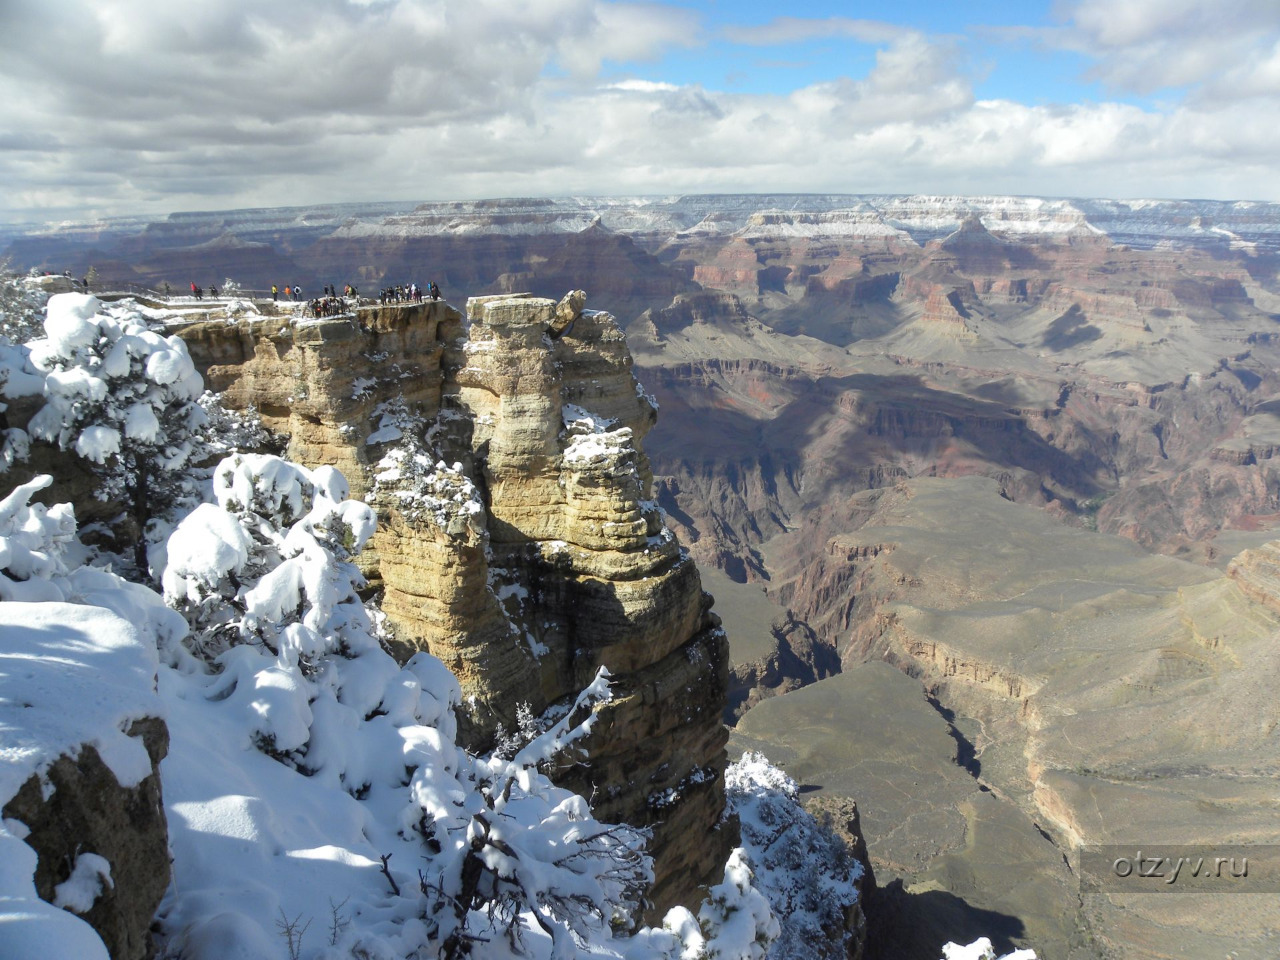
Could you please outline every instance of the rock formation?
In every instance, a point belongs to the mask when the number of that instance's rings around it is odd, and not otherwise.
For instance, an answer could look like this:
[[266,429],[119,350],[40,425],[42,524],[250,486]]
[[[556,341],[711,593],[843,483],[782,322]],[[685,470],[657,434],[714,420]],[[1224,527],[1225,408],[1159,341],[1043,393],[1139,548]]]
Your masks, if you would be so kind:
[[614,675],[614,700],[601,708],[588,747],[590,764],[563,769],[562,779],[592,798],[598,816],[653,827],[656,877],[653,899],[658,908],[689,899],[720,864],[735,838],[732,824],[721,826],[726,735],[720,722],[727,683],[727,646],[693,563],[664,522],[641,441],[656,419],[655,405],[634,380],[625,339],[611,315],[582,309],[586,297],[575,291],[560,302],[523,295],[473,298],[467,323],[445,302],[363,308],[353,317],[317,320],[204,321],[178,328],[209,383],[231,408],[256,406],[269,428],[289,435],[289,456],[305,464],[336,464],[381,513],[374,551],[385,611],[395,628],[394,648],[403,659],[426,648],[455,670],[464,690],[464,734],[479,748],[518,728],[522,707],[535,716],[560,707],[605,666]]
[[52,904],[57,898],[57,887],[68,879],[81,853],[97,853],[110,865],[111,882],[81,917],[94,928],[115,960],[144,960],[155,953],[149,932],[153,916],[169,883],[169,855],[158,765],[168,751],[169,734],[163,721],[155,717],[136,721],[126,733],[142,740],[154,771],[134,787],[122,787],[93,744],[83,744],[77,756],[62,755],[39,777],[31,777],[3,808],[3,817],[20,823],[30,831],[23,839],[39,856],[34,880],[38,896]]
[[173,325],[170,330],[182,336],[209,389],[222,394],[225,405],[232,409],[255,408],[268,430],[288,437],[287,456],[301,464],[332,464],[344,473],[357,496],[369,489],[369,466],[383,447],[366,441],[380,428],[382,412],[395,415],[387,406],[394,401],[421,417],[433,417],[439,409],[442,382],[441,361],[446,341],[462,332],[461,314],[442,301],[405,306],[373,306],[362,308],[357,317],[299,321],[291,314],[217,318]]
[[[0,956],[30,958],[62,954],[41,952],[45,939],[67,935],[72,943],[86,943],[95,931],[114,960],[144,960],[153,954],[149,927],[170,881],[167,820],[162,804],[159,765],[169,749],[169,735],[156,689],[158,619],[150,621],[145,602],[128,599],[122,606],[128,616],[88,603],[0,602],[0,771],[0,862],[4,876]],[[4,538],[6,591],[17,585],[33,587],[49,598],[64,590],[101,597],[114,590],[105,574],[23,583],[12,579],[11,558],[22,551],[10,534]],[[41,522],[27,523],[27,535]]]

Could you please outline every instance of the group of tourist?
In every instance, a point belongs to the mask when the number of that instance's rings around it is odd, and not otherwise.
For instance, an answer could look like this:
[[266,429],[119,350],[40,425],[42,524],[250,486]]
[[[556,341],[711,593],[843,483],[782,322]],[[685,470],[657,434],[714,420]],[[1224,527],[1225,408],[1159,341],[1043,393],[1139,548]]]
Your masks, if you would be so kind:
[[[295,284],[284,286],[284,295],[286,300],[301,301],[302,289],[300,285]],[[279,298],[279,289],[276,284],[272,284],[271,288],[272,300],[276,302]]]
[[[322,297],[304,301],[301,284],[290,284],[283,287],[283,298],[288,301],[307,302],[310,314],[317,317],[332,316],[345,312],[348,308],[345,301],[354,300],[359,303],[359,295],[356,285],[345,284],[340,294],[335,284],[324,284]],[[434,281],[424,287],[415,283],[395,285],[383,288],[379,295],[379,303],[386,304],[413,302],[421,302],[429,296],[432,300],[440,300],[440,289]],[[206,290],[192,281],[190,285],[191,296],[198,300],[204,299]],[[272,301],[279,301],[282,290],[275,284],[271,284],[270,290]],[[218,295],[217,286],[211,284],[208,289],[209,296],[215,299]],[[170,288],[167,282],[163,285],[165,296],[170,296]],[[86,290],[89,284],[87,279],[82,282]]]
[[428,284],[426,288],[419,286],[416,282],[405,285],[401,284],[383,288],[380,292],[379,301],[382,304],[409,302],[421,302],[427,294],[434,300],[440,300],[440,289],[434,281]]
[[345,298],[328,295],[321,298],[311,300],[308,304],[306,310],[307,315],[314,317],[331,317],[350,312],[350,308]]
[[[286,300],[299,301],[303,299],[301,285],[293,284],[284,286],[284,296]],[[323,288],[322,299],[339,298],[336,285],[326,284]],[[358,298],[358,292],[356,286],[349,284],[345,284],[341,296],[345,298]],[[272,284],[271,293],[273,301],[278,301],[280,292],[277,284]],[[312,303],[318,302],[313,299]]]

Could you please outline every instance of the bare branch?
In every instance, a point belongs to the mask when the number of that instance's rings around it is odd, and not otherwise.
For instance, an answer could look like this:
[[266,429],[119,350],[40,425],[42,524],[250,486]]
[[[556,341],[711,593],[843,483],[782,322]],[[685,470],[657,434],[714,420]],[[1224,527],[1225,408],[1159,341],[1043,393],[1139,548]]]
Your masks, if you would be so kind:
[[400,889],[394,878],[389,871],[388,863],[392,855],[391,853],[381,855],[381,871],[387,879],[392,889],[393,894],[398,897],[401,893]]

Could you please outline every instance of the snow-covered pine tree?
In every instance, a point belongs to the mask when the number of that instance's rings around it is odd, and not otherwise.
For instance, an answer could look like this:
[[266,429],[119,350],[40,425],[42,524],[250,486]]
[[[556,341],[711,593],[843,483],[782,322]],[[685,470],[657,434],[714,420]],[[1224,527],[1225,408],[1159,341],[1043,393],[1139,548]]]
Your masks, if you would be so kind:
[[179,498],[184,490],[185,472],[198,448],[197,432],[206,417],[197,401],[204,387],[181,338],[165,337],[151,330],[143,317],[129,306],[107,306],[88,294],[59,294],[49,299],[44,326],[46,337],[28,343],[32,365],[45,376],[45,406],[31,419],[28,429],[32,437],[52,442],[94,464],[102,482],[96,493],[100,499],[122,501],[133,529],[115,531],[119,536],[131,535],[135,545],[134,558],[140,573],[145,576],[148,526]]
[[0,474],[5,473],[14,463],[28,458],[29,436],[23,428],[10,426],[8,415],[8,401],[40,392],[43,379],[31,368],[28,353],[23,344],[39,334],[47,296],[34,277],[18,276],[10,271],[10,259],[0,260]]
[[67,573],[64,555],[66,547],[75,540],[76,521],[70,504],[58,504],[52,507],[30,502],[32,497],[52,483],[52,476],[40,475],[28,482],[17,486],[0,500],[0,601],[41,601],[66,599],[56,580]]
[[48,296],[37,282],[37,278],[20,275],[11,271],[11,258],[0,259],[0,337],[7,338],[11,344],[20,344],[39,336],[42,331],[42,320]]
[[236,454],[222,460],[213,471],[214,503],[200,504],[170,535],[162,581],[167,601],[185,614],[192,628],[191,649],[211,663],[237,645],[248,644],[310,675],[318,658],[334,653],[349,656],[379,649],[374,624],[357,593],[364,580],[350,559],[372,534],[377,520],[368,505],[347,499],[347,482],[337,470],[326,466],[313,471],[272,455]]

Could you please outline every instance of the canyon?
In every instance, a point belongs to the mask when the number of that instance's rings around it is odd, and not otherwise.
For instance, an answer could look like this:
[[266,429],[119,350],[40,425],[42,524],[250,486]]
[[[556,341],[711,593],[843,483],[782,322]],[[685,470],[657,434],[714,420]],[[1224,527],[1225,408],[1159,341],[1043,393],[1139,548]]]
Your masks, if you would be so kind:
[[[468,314],[444,304],[365,308],[361,324],[228,321],[189,303],[181,331],[211,384],[232,406],[253,404],[302,461],[337,463],[386,519],[369,568],[402,635],[444,654],[478,704],[468,727],[477,743],[514,722],[517,701],[544,711],[607,658],[625,691],[609,723],[619,743],[644,743],[643,756],[599,747],[611,783],[634,785],[602,799],[607,814],[666,824],[670,897],[700,854],[687,840],[713,824],[728,720],[731,750],[761,749],[820,799],[856,799],[878,888],[869,898],[868,956],[937,957],[940,943],[971,931],[1058,957],[1274,956],[1280,928],[1276,897],[1157,898],[1080,892],[1076,855],[1084,843],[1280,842],[1275,825],[1277,581],[1273,541],[1280,518],[1280,205],[1259,203],[783,195],[486,201],[198,214],[0,231],[15,265],[83,273],[92,264],[106,289],[234,279],[245,287],[356,282],[367,295],[390,283],[435,280]],[[400,509],[394,487],[374,483],[388,402],[439,424],[432,441],[457,478],[436,500],[485,504],[487,523]],[[649,801],[670,789],[688,813],[657,811]],[[563,296],[582,287],[616,322]],[[561,311],[571,335],[542,342]]]

